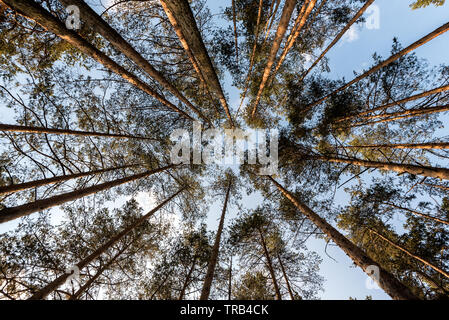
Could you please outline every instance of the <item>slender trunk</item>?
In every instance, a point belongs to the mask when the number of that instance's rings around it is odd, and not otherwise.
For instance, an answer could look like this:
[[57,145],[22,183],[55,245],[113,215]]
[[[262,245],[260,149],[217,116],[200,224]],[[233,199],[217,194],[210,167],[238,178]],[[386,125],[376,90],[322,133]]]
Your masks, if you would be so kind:
[[[110,239],[105,243],[81,261],[76,264],[76,267],[80,270],[97,258],[102,254],[127,235],[147,220],[152,216],[160,209],[164,206],[180,193],[186,189],[186,187],[183,187],[156,207],[143,216],[137,219],[127,227],[119,233]],[[38,300],[46,298],[49,294],[55,290],[65,282],[70,275],[66,273],[57,278],[46,286],[35,293],[27,300]]]
[[258,228],[258,231],[260,236],[261,242],[266,260],[267,262],[267,266],[269,270],[272,280],[275,292],[276,298],[278,300],[282,300],[282,298],[278,284],[276,278],[271,258],[269,254],[263,234],[260,228]]
[[147,177],[153,174],[164,171],[175,166],[173,164],[168,166],[164,167],[123,178],[81,189],[44,199],[39,200],[19,206],[7,208],[0,210],[0,223],[4,223],[30,214],[63,204],[67,202],[76,200],[83,197],[129,182]]
[[379,267],[380,275],[378,283],[381,288],[394,299],[398,299],[407,300],[412,299],[414,300],[418,298],[404,285],[395,278],[392,274],[380,267],[376,262],[366,255],[366,253],[350,241],[336,229],[317,214],[291,194],[285,188],[272,178],[268,177],[284,196],[288,199],[310,220],[351,258],[353,262],[369,275],[372,266],[377,266]]
[[178,300],[184,300],[185,293],[187,289],[189,284],[190,284],[191,276],[195,268],[197,259],[198,258],[194,257],[192,264],[187,275],[180,293]]
[[166,106],[186,118],[193,121],[196,120],[183,111],[178,108],[155,91],[147,84],[142,81],[136,76],[122,67],[75,32],[66,28],[64,24],[45,9],[32,0],[2,0],[4,3],[23,16],[34,21],[40,25],[46,30],[53,33],[73,46],[82,52],[95,60],[111,71],[120,76],[139,89],[153,97]]
[[236,13],[235,4],[235,0],[232,0],[232,8],[233,16],[234,34],[235,46],[236,56],[236,60],[237,64],[239,63],[239,59],[238,44],[238,36],[236,18]]
[[110,42],[116,49],[134,62],[139,67],[154,79],[161,84],[163,88],[170,92],[197,114],[197,115],[210,124],[210,120],[206,117],[181,94],[177,88],[173,86],[170,82],[166,80],[164,76],[158,71],[144,58],[113,28],[105,21],[88,5],[82,0],[62,0],[60,1],[64,6],[74,5],[80,8],[80,12],[82,17],[88,25]]
[[403,149],[449,149],[449,143],[419,143],[417,144],[407,143],[405,144],[390,144],[374,145],[376,144],[370,145],[358,145],[342,146],[337,147],[339,148],[359,149],[374,148],[382,148]]
[[[366,122],[360,122],[352,124],[348,127],[356,127],[388,122],[405,119],[417,116],[424,116],[424,115],[449,111],[449,105],[445,105],[443,106],[439,106],[420,109],[415,109],[397,112],[391,113],[386,113],[379,115],[377,115],[361,118]],[[365,121],[366,120],[376,119],[377,118],[385,118],[380,120],[368,122]]]
[[247,89],[248,91],[252,71],[254,63],[257,46],[261,18],[262,14],[263,0],[259,0],[258,14],[256,27],[255,32],[255,38],[251,55],[250,59],[250,63],[247,76],[245,82],[245,87],[242,95],[241,102],[237,111],[237,115],[240,110],[246,97]]
[[172,25],[175,24],[180,32],[177,32],[178,37],[181,36],[183,40],[180,39],[189,49],[198,63],[205,80],[210,90],[217,96],[225,111],[232,128],[234,125],[229,109],[228,105],[221,86],[213,65],[197,26],[193,13],[187,0],[160,0],[162,6]]
[[344,35],[350,28],[363,14],[371,5],[375,0],[368,0],[365,4],[357,13],[347,24],[334,39],[329,45],[314,62],[309,68],[301,77],[300,81],[301,83],[304,79],[310,72],[322,59],[328,52],[331,48],[332,49],[335,45]]
[[231,300],[232,298],[232,255],[230,258],[229,279],[228,282],[228,300]]
[[6,186],[0,186],[0,195],[7,193],[12,193],[31,188],[34,188],[42,186],[56,183],[66,181],[73,179],[107,172],[117,170],[139,166],[137,165],[126,165],[117,167],[98,170],[94,170],[92,171],[60,176],[32,181],[18,184],[14,184]]
[[444,220],[437,217],[434,217],[417,211],[406,208],[399,206],[396,205],[392,203],[385,203],[388,205],[395,208],[406,211],[419,216],[423,217],[427,219],[433,220],[444,224],[449,225],[449,221]]
[[409,251],[398,244],[390,240],[384,236],[377,232],[371,229],[368,230],[372,233],[373,233],[383,240],[385,241],[397,249],[405,253],[411,257],[421,262],[447,278],[449,278],[449,273],[434,265],[426,260],[423,259],[418,256],[415,255]]
[[406,48],[395,54],[390,57],[354,79],[339,88],[322,98],[310,104],[303,109],[303,112],[309,111],[316,106],[325,101],[330,97],[337,93],[341,92],[354,84],[376,72],[407,54],[437,37],[441,35],[449,30],[449,22],[448,22],[414,43]]
[[406,164],[392,163],[372,161],[363,160],[355,159],[348,159],[331,157],[321,156],[317,156],[309,158],[324,161],[338,163],[343,163],[365,167],[376,168],[389,171],[393,171],[397,172],[401,174],[406,173],[442,179],[449,179],[449,169],[435,167],[421,166]]
[[[387,109],[394,106],[398,106],[402,104],[422,98],[426,97],[430,95],[440,93],[449,90],[449,85],[444,86],[440,87],[427,91],[396,101],[365,111],[357,114],[344,117],[341,118],[335,121],[338,122],[336,123],[352,119],[358,117],[364,116],[373,112]],[[420,110],[421,109],[417,109],[416,111]],[[414,111],[415,110],[411,110],[409,111]]]
[[278,51],[285,34],[292,14],[296,4],[296,0],[286,0],[283,10],[282,14],[271,49],[268,59],[267,64],[264,70],[262,78],[257,95],[254,102],[251,116],[254,117],[260,100],[264,89],[267,82]]
[[230,180],[227,190],[223,207],[219,225],[217,231],[216,237],[209,262],[202,289],[200,300],[208,300],[210,293],[211,288],[216,266],[218,260],[220,243],[222,233],[224,225],[224,221],[231,188],[232,182]]
[[436,185],[425,183],[423,184],[431,187],[438,188],[444,190],[449,190],[449,187],[447,186]]
[[287,273],[286,272],[280,256],[278,252],[277,257],[277,258],[279,262],[284,279],[284,280],[286,283],[287,287],[291,300],[295,300],[294,294],[292,288],[291,288]]
[[287,55],[289,51],[293,46],[300,33],[308,18],[311,12],[314,8],[316,4],[317,0],[311,0],[309,1],[305,1],[300,13],[299,12],[298,17],[295,23],[295,27],[287,42],[279,59],[276,67],[271,76],[273,80]]
[[69,300],[78,300],[81,295],[92,286],[93,283],[102,275],[104,271],[108,269],[118,258],[134,241],[131,241],[129,244],[124,247],[116,254],[105,264],[96,272],[94,276],[93,276],[82,286],[72,295],[70,296]]
[[106,137],[128,139],[134,139],[151,140],[155,141],[158,140],[153,138],[128,135],[121,134],[105,133],[93,132],[72,130],[66,129],[60,129],[40,127],[35,127],[16,125],[4,124],[0,124],[0,131],[11,132],[29,133],[48,134],[72,135],[81,136],[91,136]]
[[264,31],[265,33],[264,40],[262,46],[262,48],[265,44],[267,40],[272,27],[274,21],[276,17],[277,11],[278,11],[281,0],[273,0],[273,3],[276,2],[276,4],[274,8],[274,10],[271,16],[271,19],[268,24],[268,20]]

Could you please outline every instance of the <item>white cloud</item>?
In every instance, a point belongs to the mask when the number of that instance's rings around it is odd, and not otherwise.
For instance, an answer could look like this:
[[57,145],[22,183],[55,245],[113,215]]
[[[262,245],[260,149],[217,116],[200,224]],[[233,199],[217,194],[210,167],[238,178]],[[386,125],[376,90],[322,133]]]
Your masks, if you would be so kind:
[[352,42],[358,40],[360,36],[359,35],[359,31],[357,28],[357,26],[353,25],[345,34],[343,37],[343,42]]

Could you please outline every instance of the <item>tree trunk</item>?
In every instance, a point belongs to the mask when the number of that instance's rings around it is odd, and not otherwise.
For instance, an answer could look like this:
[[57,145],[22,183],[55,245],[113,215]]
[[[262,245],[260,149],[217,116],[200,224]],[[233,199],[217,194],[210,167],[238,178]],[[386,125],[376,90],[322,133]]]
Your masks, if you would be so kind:
[[398,244],[390,240],[384,236],[375,231],[371,229],[368,230],[373,233],[394,247],[405,253],[411,257],[421,262],[447,278],[449,278],[449,273],[436,266],[429,262],[413,254],[409,251]]
[[[160,209],[169,202],[180,193],[186,189],[185,186],[178,191],[146,214],[139,218],[115,236],[110,239],[105,243],[81,261],[75,265],[80,270],[82,269],[91,262],[105,252],[115,244],[152,216]],[[27,300],[37,300],[46,298],[49,294],[55,290],[65,282],[70,275],[66,273],[57,278],[46,286],[35,293]]]
[[433,220],[444,224],[449,225],[449,221],[444,220],[439,218],[428,215],[417,211],[406,208],[399,206],[396,205],[392,203],[385,203],[388,205],[395,208],[406,211],[419,216],[423,217],[427,219]]
[[91,171],[79,173],[68,175],[58,176],[50,178],[37,180],[18,184],[14,184],[6,186],[0,186],[0,195],[7,193],[12,193],[31,188],[34,188],[50,184],[66,181],[77,178],[103,173],[111,171],[123,169],[137,166],[139,165],[128,165],[124,166]]
[[185,293],[190,283],[191,276],[193,272],[196,265],[196,262],[197,258],[195,257],[187,275],[185,281],[181,290],[180,295],[178,300],[184,300]]
[[416,116],[424,116],[424,115],[449,111],[449,104],[444,106],[439,106],[420,109],[415,109],[398,112],[392,113],[385,113],[381,115],[377,115],[368,117],[361,118],[364,120],[367,120],[379,118],[385,118],[380,120],[368,122],[360,122],[352,124],[348,127],[356,127],[388,122],[405,119]]
[[200,300],[208,300],[210,293],[212,283],[214,276],[216,265],[218,260],[220,243],[222,233],[224,225],[224,221],[228,202],[230,192],[232,183],[230,180],[227,190],[223,207],[219,225],[217,231],[216,237],[209,262],[202,289]]
[[431,187],[438,188],[444,190],[449,190],[449,187],[447,186],[436,185],[425,183],[423,184]]
[[363,149],[370,148],[381,148],[402,149],[449,149],[449,143],[419,143],[417,144],[407,143],[405,144],[390,144],[374,145],[376,144],[370,145],[359,145],[341,146],[337,147],[340,148],[359,149],[365,148]]
[[323,161],[338,163],[344,163],[363,167],[378,168],[384,170],[397,172],[401,174],[406,173],[436,178],[441,179],[449,179],[449,169],[435,167],[421,166],[406,164],[391,163],[372,161],[363,160],[355,159],[348,159],[331,157],[321,156],[317,156],[315,157],[310,157],[310,159],[322,160]]
[[[366,115],[373,112],[387,109],[394,106],[398,106],[402,104],[422,98],[426,97],[430,95],[440,93],[449,90],[449,85],[440,87],[418,94],[396,101],[387,104],[353,115],[343,117],[335,121],[336,123],[341,122]],[[408,110],[406,111],[400,111],[403,112],[413,112],[416,110]],[[375,115],[371,117],[367,117],[367,119],[374,119]],[[416,109],[417,111],[421,109]],[[425,110],[424,108],[420,110]],[[395,115],[394,113],[391,115]]]
[[394,299],[400,299],[405,300],[414,299],[412,300],[418,299],[407,287],[400,282],[390,273],[379,266],[376,262],[366,255],[366,253],[350,241],[331,225],[291,194],[281,185],[271,177],[268,177],[284,196],[288,199],[310,220],[351,258],[355,264],[370,275],[371,266],[378,266],[380,273],[380,275],[378,283],[381,288]]
[[310,110],[321,103],[325,101],[330,97],[337,93],[341,92],[354,84],[376,72],[407,54],[437,37],[441,35],[449,30],[449,22],[448,22],[414,43],[380,63],[344,85],[322,98],[312,103],[305,107],[302,111],[306,112]]
[[291,35],[289,37],[281,55],[279,59],[276,67],[271,76],[273,81],[276,74],[281,66],[287,55],[289,51],[293,46],[300,33],[308,18],[311,12],[314,8],[316,4],[317,0],[309,0],[304,2],[303,6],[295,22],[295,27],[292,31]]
[[277,258],[279,262],[281,269],[281,270],[283,274],[284,280],[286,283],[287,287],[291,300],[295,300],[294,294],[292,288],[291,288],[287,273],[286,272],[280,256],[278,252],[277,257]]
[[156,173],[161,172],[174,167],[174,165],[170,165],[165,167],[164,167],[123,178],[78,190],[44,199],[34,201],[34,202],[14,207],[6,208],[0,210],[0,223],[4,223],[30,214],[63,204],[64,203],[75,200],[119,185],[139,179],[144,178]]
[[186,51],[190,50],[198,64],[204,77],[204,79],[209,88],[218,98],[226,113],[232,128],[235,127],[230,113],[229,108],[217,75],[202,38],[197,26],[193,13],[187,0],[160,0],[161,4],[166,14],[174,28],[178,29],[177,34]]
[[344,35],[350,28],[363,14],[371,5],[375,0],[368,0],[365,4],[357,13],[348,23],[335,38],[329,45],[321,54],[309,68],[300,78],[301,83],[304,79],[310,72],[322,59],[327,53],[330,49],[332,49],[335,45]]
[[[237,115],[240,110],[246,97],[246,94],[248,90],[252,71],[254,63],[257,46],[261,18],[262,14],[263,0],[259,0],[258,14],[256,27],[255,32],[255,38],[251,55],[250,59],[250,63],[247,76],[245,82],[245,87],[241,98],[241,102],[238,109],[237,113]],[[274,3],[273,1],[272,4]]]
[[166,106],[186,118],[193,121],[196,120],[183,111],[178,108],[155,91],[147,84],[143,82],[136,76],[122,67],[75,32],[66,28],[65,25],[33,0],[2,0],[4,3],[23,16],[34,21],[40,25],[46,30],[53,33],[73,46],[82,52],[95,60],[111,71],[120,76],[139,89],[153,97]]
[[67,7],[67,6],[72,5],[79,7],[82,19],[92,28],[110,42],[116,49],[127,57],[154,79],[165,89],[170,92],[197,114],[197,115],[210,124],[210,120],[206,117],[181,94],[177,88],[176,88],[144,58],[113,28],[105,21],[88,5],[82,0],[61,0],[60,2]]
[[228,284],[228,300],[231,300],[232,298],[232,255],[230,258],[229,279]]
[[267,266],[269,270],[272,280],[275,292],[276,298],[278,300],[282,300],[282,298],[278,284],[276,278],[271,258],[270,257],[265,241],[263,234],[260,228],[258,228],[258,231],[260,236],[261,242],[266,260],[267,262]]
[[278,51],[285,34],[292,14],[296,4],[296,0],[286,0],[283,10],[282,14],[271,49],[268,59],[267,64],[264,70],[262,78],[257,95],[254,102],[251,116],[254,117],[262,94],[264,89],[267,82]]
[[11,132],[29,133],[48,134],[72,135],[81,136],[92,136],[105,137],[118,138],[135,139],[150,140],[157,141],[157,139],[150,138],[148,137],[144,137],[129,135],[106,133],[93,132],[72,130],[66,129],[59,129],[40,127],[35,127],[16,125],[4,124],[0,124],[0,131]]
[[87,290],[88,290],[95,281],[102,275],[104,271],[108,269],[118,258],[134,241],[131,241],[130,243],[120,250],[117,254],[98,270],[94,276],[93,276],[82,286],[72,295],[70,296],[69,300],[78,300],[81,295]]
[[234,34],[235,46],[236,56],[236,60],[237,64],[239,63],[239,59],[238,44],[238,36],[236,18],[235,1],[236,0],[232,0],[232,8],[233,16]]

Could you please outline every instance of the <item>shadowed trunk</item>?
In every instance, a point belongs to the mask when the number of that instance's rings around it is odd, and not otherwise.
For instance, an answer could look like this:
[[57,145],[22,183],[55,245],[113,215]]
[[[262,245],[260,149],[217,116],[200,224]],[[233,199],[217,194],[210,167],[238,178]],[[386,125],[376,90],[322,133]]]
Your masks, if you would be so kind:
[[[139,218],[115,236],[113,237],[77,264],[76,263],[76,267],[80,270],[82,269],[91,262],[105,252],[116,243],[131,232],[156,213],[160,209],[169,202],[180,193],[187,188],[183,187],[156,207],[143,216]],[[37,300],[46,298],[49,294],[55,290],[65,282],[70,275],[66,273],[57,278],[46,286],[35,293],[27,300]]]
[[63,204],[67,202],[76,200],[83,197],[129,182],[144,178],[156,173],[161,172],[174,167],[174,165],[171,165],[164,167],[123,178],[78,190],[44,199],[39,200],[19,206],[7,208],[0,210],[0,223],[4,223],[30,214]]
[[297,208],[338,246],[351,258],[353,262],[369,275],[370,275],[371,266],[378,266],[380,274],[378,281],[379,286],[389,295],[394,299],[407,300],[417,300],[418,298],[404,285],[399,281],[390,273],[379,266],[376,262],[366,255],[366,253],[350,241],[331,225],[291,194],[281,185],[271,177],[268,177],[284,196],[291,201],[293,205]]
[[218,260],[220,243],[222,233],[224,225],[224,221],[231,188],[232,181],[230,181],[227,189],[223,207],[219,225],[217,231],[216,237],[209,262],[202,289],[200,300],[208,300],[210,293],[211,288],[216,266]]
[[449,225],[449,221],[444,220],[437,217],[434,217],[417,211],[406,208],[399,206],[396,205],[392,203],[385,203],[388,205],[395,208],[406,211],[419,216],[423,217],[427,219],[434,220],[434,221],[448,225]]
[[178,300],[184,300],[186,290],[187,290],[189,283],[190,285],[191,276],[195,268],[197,259],[196,256],[193,260],[191,267],[187,275],[179,296]]
[[260,236],[261,242],[266,260],[268,269],[271,277],[275,292],[276,298],[278,300],[282,300],[282,298],[277,281],[274,270],[271,258],[269,254],[263,234],[260,228],[258,228],[258,231]]
[[338,146],[338,148],[347,148],[351,149],[364,148],[364,149],[369,148],[382,148],[403,149],[449,149],[449,143],[418,143],[416,144],[409,143],[405,144],[390,144],[374,145],[376,144],[370,145],[358,145],[342,146]]
[[411,257],[421,262],[447,278],[449,278],[449,273],[434,265],[426,260],[425,260],[420,257],[415,255],[409,251],[398,244],[390,240],[384,236],[377,232],[371,229],[368,230],[372,233],[373,233],[383,240],[385,241],[397,249],[405,253]]
[[281,258],[279,254],[277,254],[277,258],[279,262],[284,279],[286,283],[287,287],[291,300],[295,300],[293,291],[290,285],[290,284],[287,273],[286,272]]

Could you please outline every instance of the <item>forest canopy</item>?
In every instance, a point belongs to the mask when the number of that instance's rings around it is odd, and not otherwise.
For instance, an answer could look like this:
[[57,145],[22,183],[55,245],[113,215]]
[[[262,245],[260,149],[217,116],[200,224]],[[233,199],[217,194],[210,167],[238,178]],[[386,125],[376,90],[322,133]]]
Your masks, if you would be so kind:
[[[413,36],[410,43],[391,38],[389,54],[373,53],[368,63],[347,79],[334,74],[329,56],[355,27],[368,23],[367,14],[377,5],[375,0],[222,0],[220,14],[212,13],[207,0],[0,0],[0,245],[0,300],[46,299],[69,300],[122,299],[159,300],[304,300],[321,299],[326,280],[319,270],[325,258],[312,243],[338,248],[351,262],[394,300],[444,300],[449,298],[449,145],[447,130],[449,103],[449,64],[433,65],[415,52],[449,31],[449,21]],[[408,0],[408,10],[444,10],[445,0]],[[257,136],[257,150],[251,148],[248,132]],[[230,164],[222,153],[238,154]],[[232,102],[230,88],[238,93],[238,103]],[[229,145],[222,149],[220,132]]]

